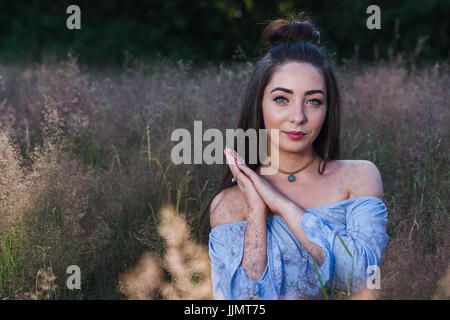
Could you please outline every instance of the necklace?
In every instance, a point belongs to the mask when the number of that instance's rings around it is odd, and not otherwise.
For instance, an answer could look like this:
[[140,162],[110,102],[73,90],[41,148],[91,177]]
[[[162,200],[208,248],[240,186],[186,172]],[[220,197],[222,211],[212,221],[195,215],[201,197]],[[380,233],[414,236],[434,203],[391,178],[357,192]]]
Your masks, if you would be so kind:
[[277,170],[280,172],[284,174],[288,174],[288,181],[290,182],[294,182],[296,179],[294,175],[307,168],[314,160],[316,158],[316,154],[315,153],[311,161],[307,164],[298,170],[293,172],[289,172],[279,169]]

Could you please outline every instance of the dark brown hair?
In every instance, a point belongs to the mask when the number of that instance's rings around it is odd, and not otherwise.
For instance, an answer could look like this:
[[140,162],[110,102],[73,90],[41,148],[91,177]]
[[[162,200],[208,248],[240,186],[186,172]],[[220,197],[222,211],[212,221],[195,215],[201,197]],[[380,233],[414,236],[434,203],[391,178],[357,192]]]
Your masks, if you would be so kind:
[[[308,21],[278,19],[270,22],[263,31],[261,38],[263,45],[268,46],[268,52],[258,61],[247,86],[237,128],[245,130],[252,128],[256,130],[265,128],[262,110],[262,102],[265,88],[270,81],[274,72],[288,62],[297,62],[308,63],[315,67],[324,76],[327,94],[327,113],[320,132],[313,144],[313,148],[320,158],[318,173],[322,175],[329,160],[339,159],[340,155],[339,141],[340,123],[340,97],[334,74],[326,56],[326,52],[319,47],[320,39],[320,32]],[[223,190],[233,186],[231,171],[228,166],[218,189],[209,202],[202,215],[202,221],[209,213],[212,199]],[[256,170],[261,164],[259,157],[256,164],[247,164],[251,169]],[[248,163],[249,147],[246,139],[245,151],[246,163]]]

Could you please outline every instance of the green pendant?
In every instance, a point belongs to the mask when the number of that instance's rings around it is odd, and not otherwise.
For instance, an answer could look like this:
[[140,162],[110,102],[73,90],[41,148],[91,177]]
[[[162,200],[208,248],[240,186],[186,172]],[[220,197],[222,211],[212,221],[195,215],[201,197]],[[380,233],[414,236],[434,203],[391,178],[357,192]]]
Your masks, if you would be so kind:
[[288,176],[288,181],[290,182],[294,182],[295,180],[295,176],[291,174]]

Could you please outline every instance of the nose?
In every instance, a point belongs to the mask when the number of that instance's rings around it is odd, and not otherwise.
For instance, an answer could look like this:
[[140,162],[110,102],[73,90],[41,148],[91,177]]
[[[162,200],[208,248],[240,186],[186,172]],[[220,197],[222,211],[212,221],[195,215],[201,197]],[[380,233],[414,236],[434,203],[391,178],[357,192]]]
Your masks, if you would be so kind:
[[306,121],[306,117],[304,113],[304,108],[303,103],[300,102],[293,106],[292,111],[290,115],[290,121],[291,123],[300,124]]

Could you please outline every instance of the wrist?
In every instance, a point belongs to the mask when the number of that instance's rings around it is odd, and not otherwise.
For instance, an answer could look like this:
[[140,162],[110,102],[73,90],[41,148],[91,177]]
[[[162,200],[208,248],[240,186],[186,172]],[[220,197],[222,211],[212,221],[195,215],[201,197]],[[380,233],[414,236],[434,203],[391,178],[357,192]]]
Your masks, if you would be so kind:
[[293,214],[296,216],[298,216],[302,217],[304,214],[304,212],[301,207],[296,204],[296,203],[292,201],[288,201],[290,202],[285,203],[281,209],[279,214],[282,216],[287,216]]
[[250,222],[255,222],[259,223],[264,222],[265,224],[267,217],[267,209],[263,210],[250,210],[248,214],[247,219]]

